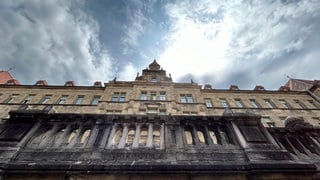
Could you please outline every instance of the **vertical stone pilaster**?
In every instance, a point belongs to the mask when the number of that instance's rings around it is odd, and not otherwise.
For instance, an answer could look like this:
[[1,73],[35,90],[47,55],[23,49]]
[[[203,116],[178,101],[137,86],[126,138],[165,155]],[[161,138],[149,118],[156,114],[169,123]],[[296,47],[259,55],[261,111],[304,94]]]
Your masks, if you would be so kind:
[[69,126],[68,124],[66,128],[65,129],[65,130],[61,136],[60,138],[59,136],[59,140],[58,138],[54,144],[54,147],[58,147],[61,146],[61,145],[67,137],[70,132],[71,128],[70,124]]
[[153,125],[154,124],[150,123],[148,125],[148,134],[147,143],[147,147],[152,147],[153,143]]
[[165,132],[164,134],[164,128],[165,130],[164,124],[161,124],[160,127],[160,149],[164,149],[164,144],[165,146],[164,139],[165,137],[164,136]]
[[47,137],[44,137],[46,138],[41,141],[43,142],[40,142],[39,147],[49,147],[52,145],[49,143],[52,143],[53,139],[52,139],[54,134],[55,134],[58,129],[59,125],[60,124],[55,124],[48,134],[47,133]]
[[194,145],[199,146],[201,144],[197,133],[197,129],[193,126],[191,126],[191,129],[192,137]]
[[108,139],[107,147],[105,148],[110,148],[112,145],[112,141],[116,132],[118,125],[116,122],[112,127],[112,129],[110,133],[110,135]]
[[73,139],[69,144],[69,145],[66,147],[71,148],[77,144],[77,142],[79,142],[80,137],[81,139],[81,134],[84,132],[82,132],[84,128],[82,124],[79,126],[79,127],[76,135]]
[[140,132],[141,128],[141,124],[137,124],[139,125],[136,125],[135,135],[132,146],[134,148],[138,148],[139,144]]
[[247,147],[247,143],[244,137],[240,131],[240,130],[237,125],[233,122],[231,120],[231,124],[235,134],[236,134],[236,136],[241,147],[245,148]]
[[128,125],[129,124],[125,123],[123,129],[122,136],[118,145],[118,148],[124,148],[126,142],[128,131]]
[[214,144],[209,133],[209,130],[207,125],[205,126],[204,127],[204,131],[205,135],[204,133],[206,140],[206,141],[208,144],[209,145],[213,145]]

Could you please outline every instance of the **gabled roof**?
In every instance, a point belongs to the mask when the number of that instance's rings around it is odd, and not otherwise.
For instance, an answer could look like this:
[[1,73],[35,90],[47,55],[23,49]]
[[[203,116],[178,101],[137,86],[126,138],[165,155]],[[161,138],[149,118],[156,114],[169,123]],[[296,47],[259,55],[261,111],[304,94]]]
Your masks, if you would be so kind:
[[18,81],[14,79],[12,75],[7,71],[0,71],[0,84],[5,84],[9,81],[13,81],[14,80],[19,83]]

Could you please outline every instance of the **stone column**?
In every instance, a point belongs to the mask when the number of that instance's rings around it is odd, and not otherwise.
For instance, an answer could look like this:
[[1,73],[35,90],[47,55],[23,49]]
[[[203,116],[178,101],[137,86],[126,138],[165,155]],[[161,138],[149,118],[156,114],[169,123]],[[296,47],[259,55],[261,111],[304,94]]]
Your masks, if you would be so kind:
[[287,136],[286,135],[284,139],[286,140],[289,145],[289,147],[290,145],[295,154],[300,154],[300,151],[295,148],[295,146],[293,146],[291,142],[289,140]]
[[139,144],[140,132],[141,128],[141,124],[137,124],[139,125],[136,125],[135,135],[132,146],[134,148],[138,148]]
[[204,131],[205,135],[204,133],[206,140],[206,141],[208,144],[208,145],[212,146],[210,145],[214,145],[214,144],[209,133],[209,131],[208,126],[204,126],[204,129],[205,133]]
[[123,129],[122,136],[118,145],[118,148],[124,148],[126,142],[128,131],[128,125],[129,124],[125,123]]
[[193,144],[197,146],[199,146],[201,144],[198,136],[197,130],[193,125],[191,128],[191,133],[193,141]]
[[116,132],[118,124],[117,123],[113,125],[112,128],[108,141],[107,146],[106,148],[110,148],[112,145],[112,141]]
[[84,132],[82,132],[84,128],[82,124],[82,122],[78,129],[77,133],[73,139],[69,144],[69,145],[66,147],[71,148],[77,144],[77,142],[81,141],[79,139],[82,137],[80,135]]
[[165,136],[164,138],[164,124],[161,124],[160,127],[160,149],[164,149],[164,144],[165,146],[164,140]]
[[153,143],[153,125],[154,124],[150,123],[148,125],[148,134],[147,143],[147,147],[152,147]]
[[62,134],[54,143],[54,147],[58,147],[61,146],[61,145],[67,137],[70,132],[71,128],[70,124],[69,126],[68,124],[67,127],[66,127],[64,132]]
[[219,142],[220,140],[221,144],[228,144],[228,143],[225,136],[225,132],[220,129],[220,127],[217,127],[217,130],[219,134],[216,134],[217,141]]
[[105,132],[104,130],[103,136],[101,140],[101,142],[99,146],[100,149],[102,149],[106,146],[108,141],[108,137],[111,138],[107,135],[110,133],[111,129],[112,126],[109,124],[107,126],[106,124]]
[[247,147],[247,143],[245,139],[239,129],[235,123],[231,121],[231,124],[237,139],[238,139],[238,141],[241,147],[245,148]]
[[53,140],[53,138],[52,140],[54,134],[55,134],[58,129],[59,125],[60,124],[55,124],[48,134],[47,133],[47,137],[44,137],[46,138],[41,141],[43,142],[40,142],[39,147],[46,147],[51,146],[50,142],[51,144]]
[[39,131],[39,129],[43,123],[41,122],[43,121],[38,121],[29,131],[20,142],[17,146],[18,147],[24,147],[27,143],[28,142],[29,142],[31,138],[35,135],[36,131]]

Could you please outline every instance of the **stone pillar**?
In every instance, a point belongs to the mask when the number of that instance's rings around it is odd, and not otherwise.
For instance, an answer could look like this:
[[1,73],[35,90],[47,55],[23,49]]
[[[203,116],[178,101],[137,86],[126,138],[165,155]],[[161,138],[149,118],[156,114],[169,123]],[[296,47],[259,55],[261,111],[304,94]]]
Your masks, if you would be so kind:
[[101,142],[99,146],[100,149],[102,149],[107,145],[108,141],[108,137],[111,138],[108,136],[111,130],[111,127],[113,127],[109,124],[107,125],[106,126],[103,136],[101,140]]
[[197,130],[193,125],[191,128],[191,131],[193,142],[194,145],[199,146],[201,144],[198,136]]
[[128,125],[129,124],[125,123],[123,129],[122,136],[118,145],[118,148],[124,148],[126,142],[128,131]]
[[221,144],[228,144],[228,143],[225,136],[225,132],[220,129],[220,127],[217,127],[217,130],[219,134],[216,134],[217,142],[219,142],[220,140]]
[[33,135],[34,136],[37,130],[38,132],[40,127],[41,127],[42,123],[42,121],[38,121],[29,131],[20,142],[17,146],[18,147],[24,147],[27,143],[28,142],[29,142]]
[[65,130],[59,138],[55,140],[57,141],[54,142],[54,147],[58,147],[61,146],[61,145],[67,137],[70,132],[71,128],[70,124],[69,126],[68,124],[66,128],[65,129]]
[[239,129],[235,123],[231,121],[231,124],[235,134],[241,147],[245,148],[247,147],[247,143],[245,139]]
[[212,146],[210,145],[214,145],[214,144],[209,133],[209,131],[208,126],[204,126],[204,131],[205,135],[204,133],[206,141],[208,144],[208,145]]
[[112,141],[116,132],[118,124],[117,123],[113,125],[112,128],[108,141],[107,146],[107,148],[110,148],[112,145]]
[[53,136],[56,132],[58,130],[59,124],[55,124],[48,134],[47,133],[47,137],[44,137],[46,138],[41,141],[43,142],[40,142],[39,147],[46,147],[51,146],[52,140]]
[[141,124],[137,124],[139,125],[136,125],[135,135],[132,146],[134,148],[138,148],[139,144],[140,132],[141,128]]
[[148,134],[147,143],[147,147],[152,147],[153,143],[153,125],[154,124],[150,123],[148,125]]
[[73,139],[69,144],[69,145],[66,147],[71,148],[77,144],[77,142],[79,142],[80,137],[81,139],[81,134],[84,132],[82,132],[84,128],[81,122],[81,125],[79,127],[76,135]]
[[161,124],[160,127],[160,149],[164,149],[164,144],[165,146],[164,139],[164,124]]
[[289,145],[289,147],[290,145],[295,154],[300,154],[300,151],[295,148],[295,146],[293,146],[291,142],[289,140],[287,136],[286,135],[284,139],[286,140]]

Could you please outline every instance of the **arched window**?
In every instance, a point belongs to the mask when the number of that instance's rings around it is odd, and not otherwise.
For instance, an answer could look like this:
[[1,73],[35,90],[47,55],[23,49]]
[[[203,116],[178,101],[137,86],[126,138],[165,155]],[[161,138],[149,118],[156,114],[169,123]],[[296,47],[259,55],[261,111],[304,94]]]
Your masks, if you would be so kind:
[[197,130],[197,135],[200,143],[203,144],[207,144],[205,138],[203,131],[200,129]]
[[160,126],[155,126],[153,132],[153,146],[156,147],[160,147]]
[[146,146],[148,135],[148,131],[147,127],[143,126],[140,131],[139,145],[144,146]]
[[130,128],[128,132],[126,142],[126,146],[131,146],[133,142],[135,135],[135,129],[134,128]]
[[86,129],[82,135],[80,140],[80,144],[82,144],[86,142],[90,135],[91,131],[90,129]]
[[78,129],[73,129],[69,135],[67,140],[67,144],[71,143],[74,139],[78,131]]
[[49,133],[52,129],[52,126],[45,126],[47,127],[42,127],[37,133],[34,137],[30,142],[28,146],[30,147],[34,147],[38,145],[48,137]]
[[120,127],[118,127],[112,139],[112,140],[111,144],[114,145],[118,145],[122,136],[123,129],[120,125]]
[[58,141],[62,136],[65,131],[65,127],[61,127],[51,138],[51,141],[49,142],[53,143],[48,146],[53,145],[57,145],[55,144],[59,142]]
[[210,130],[209,133],[211,139],[213,143],[214,144],[218,144],[217,137],[214,131],[212,130]]
[[190,129],[191,128],[186,128],[184,132],[185,133],[186,143],[189,145],[194,144],[192,133]]

